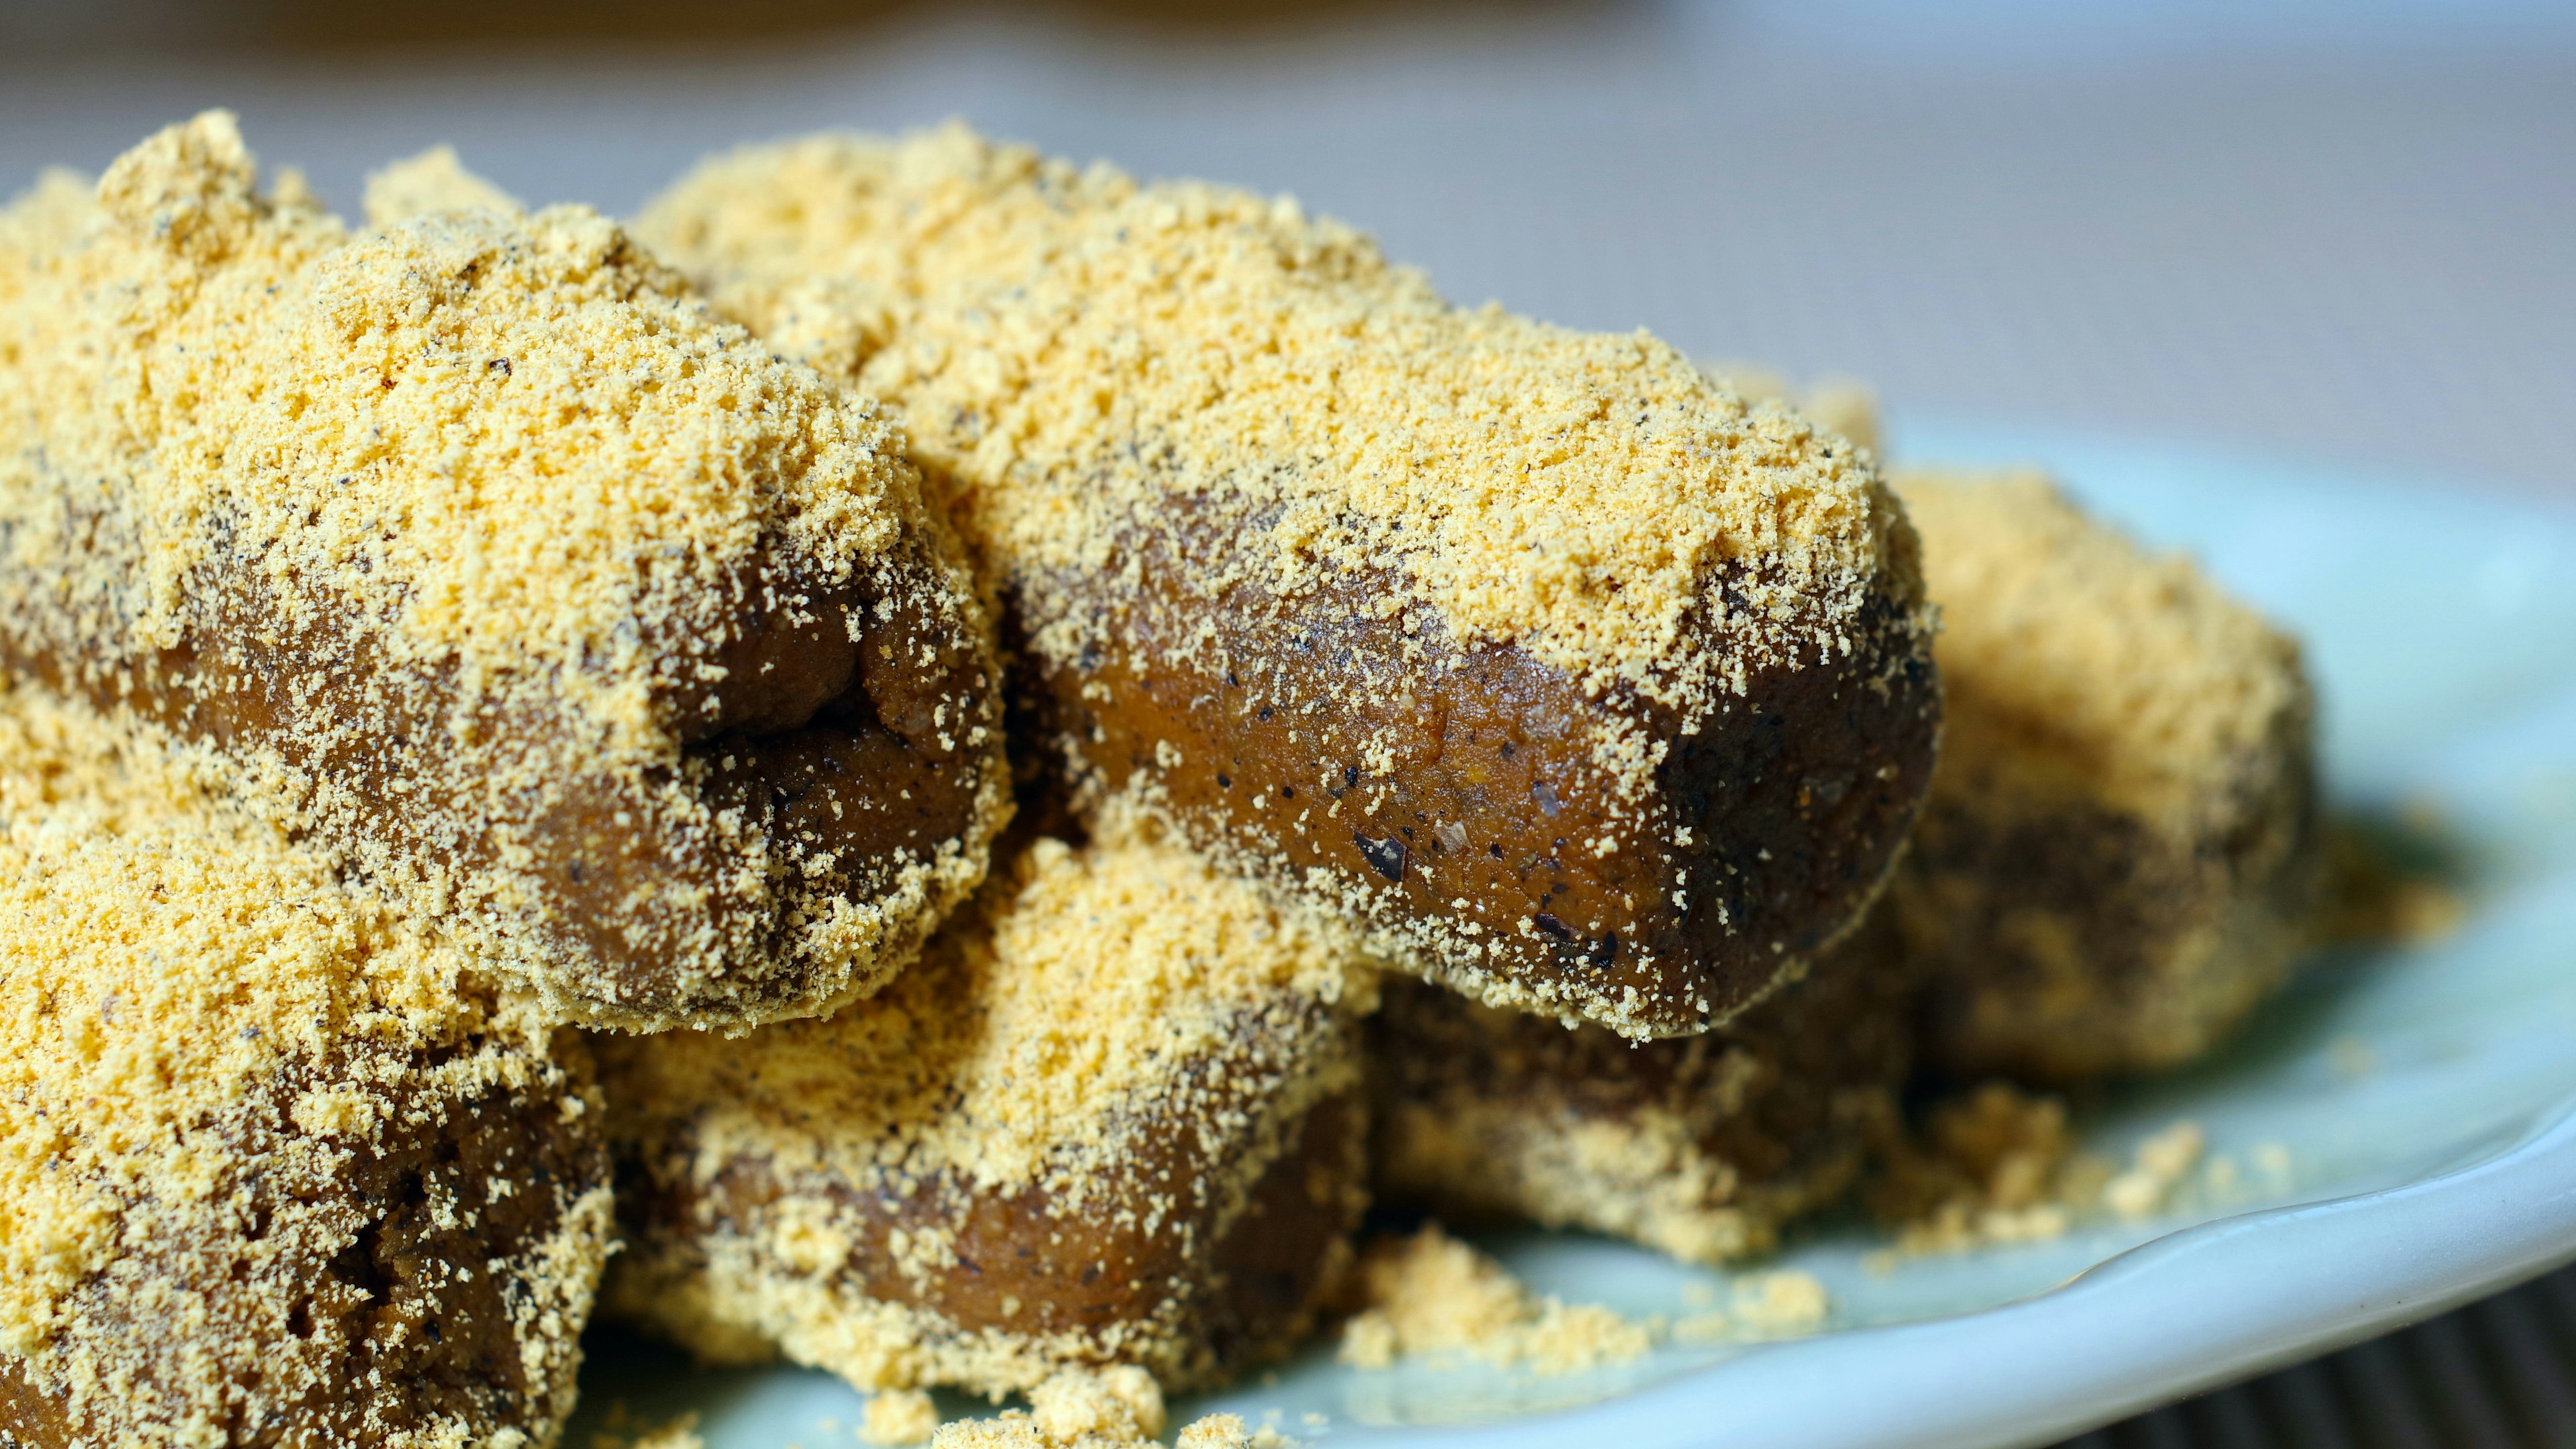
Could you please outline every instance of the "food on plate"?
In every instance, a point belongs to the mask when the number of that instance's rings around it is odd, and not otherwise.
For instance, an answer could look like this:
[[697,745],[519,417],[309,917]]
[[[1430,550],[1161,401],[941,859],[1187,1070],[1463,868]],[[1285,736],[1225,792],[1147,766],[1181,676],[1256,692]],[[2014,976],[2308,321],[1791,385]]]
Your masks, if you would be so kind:
[[24,1446],[362,1443],[402,1447],[551,1442],[572,1405],[578,1346],[612,1229],[608,1161],[580,1043],[483,977],[469,959],[338,880],[331,861],[208,790],[188,758],[24,686],[0,687],[0,1135],[0,1441]]
[[1008,622],[1033,745],[1055,753],[1084,810],[1131,798],[1239,875],[1367,929],[1373,950],[1490,1004],[1602,1024],[1632,1038],[1691,1033],[1727,1019],[1817,958],[1873,896],[1917,806],[1930,766],[1939,703],[1911,530],[1863,456],[1782,408],[1750,405],[1650,336],[1583,334],[1449,303],[1351,229],[1240,191],[1080,169],[952,128],[892,141],[826,135],[711,160],[656,202],[638,229],[772,345],[887,401]]
[[377,892],[573,1018],[634,1028],[746,1023],[825,1010],[880,982],[975,882],[1007,802],[990,635],[961,568],[947,560],[891,423],[718,319],[612,224],[581,208],[432,210],[383,230],[349,233],[289,177],[264,196],[231,117],[212,112],[158,134],[116,161],[93,190],[58,172],[0,214],[0,667],[215,750],[248,800],[343,855]]
[[1910,1067],[1912,983],[1887,912],[1879,909],[1814,972],[1717,1029],[1699,1036],[1630,1044],[1607,1030],[1495,1010],[1419,982],[1390,983],[1369,1037],[1375,1140],[1372,1190],[1382,1197],[1427,1207],[1453,1222],[1519,1220],[1621,1236],[1686,1261],[1714,1264],[1772,1250],[1787,1222],[1842,1197],[1898,1123],[1898,1096]]
[[2035,478],[1898,474],[1944,625],[1938,652],[1950,702],[1930,803],[1884,903],[1814,974],[1709,1035],[1628,1046],[1607,1033],[1486,1010],[1430,987],[1395,986],[1372,1029],[1377,1191],[1464,1219],[1503,1217],[1605,1232],[1704,1263],[1769,1249],[1781,1224],[1840,1195],[1895,1121],[1919,987],[1934,1062],[1963,1077],[1998,1071],[2054,1080],[2174,1065],[2207,1048],[2282,980],[2308,933],[2317,879],[2310,698],[2292,645],[2183,560],[2154,558]]
[[1926,980],[1924,1049],[1932,1065],[1963,1076],[2004,1072],[2045,1082],[2170,1067],[2203,1052],[2281,983],[2311,935],[2321,856],[2313,756],[2314,704],[2295,643],[2181,557],[2156,555],[2084,512],[2038,476],[1898,473],[1898,488],[1922,535],[1925,574],[1944,621],[1937,653],[1949,695],[1944,738],[1929,800],[1889,896],[1909,956]]
[[598,1041],[625,1191],[627,1242],[610,1287],[610,1305],[716,1360],[785,1355],[873,1389],[948,1385],[996,1395],[1030,1388],[1063,1369],[1127,1364],[1175,1388],[1209,1381],[1293,1344],[1344,1261],[1362,1203],[1364,1129],[1356,1018],[1369,1004],[1374,975],[1347,944],[1283,912],[1143,823],[1083,846],[1037,839],[884,992],[829,1019],[779,1024],[737,1042],[695,1032]]
[[[1348,1364],[1462,1352],[1520,1372],[1602,1370],[1666,1340],[1811,1332],[1828,1320],[1817,1279],[1774,1272],[1722,1314],[1636,1322],[1533,1292],[1433,1225],[1354,1258],[1365,1206],[1610,1233],[1704,1265],[1755,1256],[1879,1163],[1879,1197],[1919,1205],[1906,1245],[2024,1241],[2068,1230],[2079,1197],[2128,1218],[2160,1211],[2201,1158],[2196,1124],[2157,1135],[2125,1173],[2073,1152],[2061,1102],[1996,1083],[1902,1123],[1908,1078],[2061,1082],[2188,1060],[2277,985],[2313,931],[2320,867],[2310,698],[2294,644],[2181,560],[2154,557],[2032,476],[1878,475],[1867,393],[1719,376],[1646,336],[1587,335],[1446,302],[1348,228],[1239,191],[1076,168],[951,127],[891,141],[821,136],[711,160],[638,223],[678,271],[586,209],[524,206],[439,148],[375,173],[354,231],[285,172],[265,194],[231,117],[214,111],[146,140],[91,186],[57,173],[0,212],[0,1165],[0,1443],[549,1444],[562,1432],[591,1300],[716,1362],[788,1357],[884,1395],[865,1435],[1001,1443],[1143,1443],[1166,1427],[1162,1400],[1283,1355],[1337,1310]],[[1029,1397],[1030,1412],[939,1429],[928,1388]],[[1222,1415],[1183,1443],[1276,1439]]]

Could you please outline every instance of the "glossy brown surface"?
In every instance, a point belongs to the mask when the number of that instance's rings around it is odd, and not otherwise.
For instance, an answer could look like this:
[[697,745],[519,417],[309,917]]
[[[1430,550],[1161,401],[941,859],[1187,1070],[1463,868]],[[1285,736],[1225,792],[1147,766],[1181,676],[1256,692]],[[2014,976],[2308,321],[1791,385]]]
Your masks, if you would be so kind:
[[[0,663],[110,709],[123,704],[186,737],[280,761],[327,834],[393,844],[397,868],[424,877],[505,879],[509,889],[453,892],[449,909],[484,913],[538,954],[568,960],[583,1004],[613,1019],[652,1025],[702,1014],[731,1019],[818,990],[774,944],[799,917],[838,895],[865,900],[885,891],[898,864],[977,833],[983,779],[999,740],[970,741],[970,728],[997,717],[983,651],[967,619],[898,607],[885,619],[865,592],[813,598],[804,610],[744,611],[740,632],[715,653],[728,669],[722,683],[666,687],[662,706],[681,727],[682,748],[672,766],[638,772],[602,764],[550,718],[510,717],[478,698],[451,667],[424,671],[386,662],[369,635],[308,606],[292,624],[274,596],[216,569],[200,591],[202,625],[152,659],[60,659],[23,625],[0,624]],[[552,799],[530,789],[516,818],[494,818],[484,776],[532,767]],[[757,956],[721,983],[681,968],[675,954],[713,940]],[[519,856],[495,837],[502,826],[529,849]],[[765,875],[763,889],[742,889],[745,869]]]
[[[532,1281],[573,1266],[550,1253],[580,1199],[607,1184],[607,1157],[581,1117],[566,1115],[561,1095],[549,1092],[453,1103],[429,1125],[391,1128],[379,1142],[352,1147],[333,1211],[348,1226],[343,1248],[327,1259],[270,1253],[260,1241],[272,1214],[283,1206],[255,1167],[241,1172],[245,1201],[208,1203],[204,1235],[150,1246],[142,1275],[146,1289],[171,1291],[263,1345],[257,1359],[212,1363],[157,1359],[144,1345],[166,1342],[173,1326],[156,1320],[131,1324],[144,1372],[220,1376],[237,1411],[225,1432],[227,1449],[315,1449],[360,1443],[477,1441],[513,1429],[544,1440],[571,1409],[571,1384],[532,1379],[526,1345],[549,1336],[565,1351],[581,1325],[535,1317],[554,1297]],[[32,1387],[23,1360],[0,1358],[0,1440],[29,1447],[161,1442],[169,1426],[107,1419],[70,1423],[63,1399]],[[100,1279],[75,1299],[75,1312],[114,1325],[135,1311],[112,1279]],[[290,1083],[279,1096],[281,1118],[299,1087]],[[258,1142],[243,1142],[244,1166],[256,1162]]]
[[[1423,975],[1530,1010],[1603,1022],[1630,1036],[1682,1035],[1726,1019],[1845,929],[1879,885],[1924,793],[1938,727],[1939,686],[1912,619],[1891,604],[1874,610],[1849,654],[1802,668],[1754,668],[1742,693],[1690,734],[1672,713],[1636,696],[1594,697],[1513,646],[1456,649],[1434,619],[1379,618],[1366,574],[1290,600],[1242,583],[1211,599],[1186,595],[1182,562],[1203,541],[1178,528],[1142,542],[1133,595],[1116,583],[1089,589],[1123,646],[1068,659],[1022,650],[1029,716],[1094,788],[1150,787],[1200,845],[1328,910],[1354,912],[1396,939]],[[1590,746],[1603,721],[1625,722],[1668,748],[1642,798],[1625,798]],[[1284,698],[1323,701],[1319,710],[1267,703]]]
[[[1074,1206],[1044,1185],[986,1193],[952,1173],[915,1181],[801,1175],[783,1184],[765,1161],[737,1160],[704,1181],[628,1171],[620,1204],[648,1255],[694,1235],[727,1235],[755,1241],[788,1198],[820,1196],[856,1224],[849,1253],[830,1271],[833,1291],[919,1310],[926,1343],[1000,1333],[1015,1341],[1054,1340],[1040,1351],[1058,1366],[1141,1362],[1170,1389],[1220,1381],[1249,1364],[1280,1356],[1310,1327],[1365,1207],[1363,1106],[1356,1092],[1327,1097],[1271,1134],[1225,1134],[1168,1122],[1139,1124],[1123,1161]],[[897,1259],[906,1234],[950,1244],[954,1260],[920,1273]]]

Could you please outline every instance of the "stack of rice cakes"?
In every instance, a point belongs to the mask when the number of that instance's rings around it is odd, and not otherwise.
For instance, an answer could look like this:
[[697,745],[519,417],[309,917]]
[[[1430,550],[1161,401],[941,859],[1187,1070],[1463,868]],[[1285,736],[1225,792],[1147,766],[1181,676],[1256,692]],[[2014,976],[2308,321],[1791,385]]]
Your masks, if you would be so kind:
[[[1916,1065],[2051,1081],[2168,1065],[2203,1048],[2285,974],[2314,888],[2308,699],[2292,647],[2179,561],[2151,559],[2032,480],[1877,479],[1866,448],[1726,386],[1662,347],[1450,308],[1349,230],[1245,193],[1079,170],[951,128],[894,142],[827,137],[714,160],[648,211],[644,247],[586,212],[526,211],[437,152],[380,176],[354,235],[282,181],[266,196],[219,113],[148,141],[90,192],[52,179],[0,221],[13,461],[0,476],[5,861],[21,910],[0,951],[21,1000],[0,1413],[26,1443],[426,1441],[558,1434],[618,1196],[605,1305],[716,1360],[785,1355],[871,1388],[950,1386],[997,1395],[1120,1365],[1194,1388],[1288,1351],[1329,1301],[1370,1196],[1621,1235],[1695,1262],[1751,1255],[1860,1178]],[[102,1082],[168,1131],[145,1142],[95,1118]],[[118,1215],[177,1248],[118,1254]],[[312,1028],[261,1029],[287,998]],[[263,443],[207,452],[212,426]]]

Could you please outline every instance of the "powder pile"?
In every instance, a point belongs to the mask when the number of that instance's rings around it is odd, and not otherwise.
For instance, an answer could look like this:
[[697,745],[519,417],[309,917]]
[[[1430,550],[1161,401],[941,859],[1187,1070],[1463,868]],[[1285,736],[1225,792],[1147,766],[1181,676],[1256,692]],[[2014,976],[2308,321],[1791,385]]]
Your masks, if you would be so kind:
[[1545,1375],[1574,1373],[1641,1357],[1653,1347],[1651,1331],[1600,1305],[1569,1305],[1554,1296],[1533,1294],[1500,1264],[1431,1224],[1408,1237],[1379,1241],[1362,1254],[1357,1284],[1364,1307],[1345,1323],[1340,1350],[1342,1362],[1361,1369],[1386,1369],[1399,1358],[1470,1359]]

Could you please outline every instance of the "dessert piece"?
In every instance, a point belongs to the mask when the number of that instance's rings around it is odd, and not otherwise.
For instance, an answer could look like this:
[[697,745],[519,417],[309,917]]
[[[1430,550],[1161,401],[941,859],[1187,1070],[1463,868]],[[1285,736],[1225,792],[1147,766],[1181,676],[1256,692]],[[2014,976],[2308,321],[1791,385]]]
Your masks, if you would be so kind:
[[1923,535],[1926,575],[1945,622],[1938,653],[1950,696],[1943,751],[1921,824],[1890,892],[1897,922],[1927,982],[1925,1051],[1933,1064],[1962,1075],[2002,1072],[2048,1082],[2172,1066],[2202,1052],[2280,982],[2307,939],[2320,857],[2312,755],[2313,702],[2295,643],[2222,591],[2185,558],[2150,554],[2034,477],[1926,474],[1902,474],[1899,487]]
[[1356,1033],[1373,981],[1347,945],[1276,909],[1190,852],[1126,828],[1085,848],[1039,839],[883,993],[828,1020],[779,1024],[734,1043],[694,1033],[598,1041],[623,1181],[628,1247],[611,1282],[611,1306],[718,1360],[784,1354],[870,1389],[950,1385],[1001,1396],[1078,1366],[1139,1365],[1173,1388],[1204,1382],[1291,1344],[1347,1252],[1362,1204],[1364,1141]]
[[1879,908],[1806,979],[1790,984],[1723,1027],[1695,1037],[1632,1044],[1605,1030],[1493,1010],[1420,982],[1390,983],[1369,1037],[1374,1123],[1373,1190],[1383,1197],[1420,1204],[1450,1220],[1517,1219],[1620,1236],[1690,1262],[1715,1263],[1771,1250],[1784,1223],[1841,1197],[1897,1120],[1897,1100],[1910,1064],[1910,982],[1887,910]]
[[330,860],[207,791],[182,762],[84,710],[14,685],[0,688],[0,1124],[0,1442],[26,1446],[223,1444],[436,1446],[552,1442],[572,1404],[579,1343],[612,1228],[608,1163],[579,1041],[479,976],[465,957],[337,882]]
[[773,345],[888,401],[1009,622],[1035,737],[1061,753],[1088,806],[1134,795],[1231,870],[1368,930],[1372,946],[1408,969],[1499,1005],[1598,1022],[1638,1038],[1701,1030],[1755,1000],[1843,932],[1879,884],[1929,772],[1938,703],[1912,538],[1899,509],[1852,446],[1775,407],[1752,407],[1653,338],[1576,333],[1448,303],[1350,229],[1239,191],[1084,171],[953,128],[892,142],[828,136],[710,161],[655,204],[638,228]]
[[891,425],[718,319],[609,223],[583,210],[443,210],[355,237],[289,185],[265,198],[230,117],[212,112],[154,137],[113,164],[93,194],[59,173],[0,213],[0,666],[218,749],[258,807],[342,852],[380,893],[572,1017],[629,1027],[747,1022],[830,1009],[899,967],[942,911],[973,888],[1006,801],[989,634],[961,569],[945,561]]
[[1708,1036],[1627,1047],[1608,1034],[1489,1012],[1425,987],[1394,987],[1372,1028],[1377,1190],[1455,1215],[1512,1217],[1621,1235],[1688,1260],[1715,1261],[1768,1248],[1781,1223],[1840,1194],[1892,1112],[1908,1067],[1907,1016],[1918,989],[1932,1063],[1962,1076],[2002,1071],[2051,1081],[2172,1065],[2202,1051],[2279,983],[2305,940],[2319,869],[2310,745],[2312,703],[2292,645],[2181,560],[2153,558],[2034,478],[1899,475],[1945,626],[1938,653],[1948,695],[1943,750],[1922,822],[1881,906],[1813,975]]

